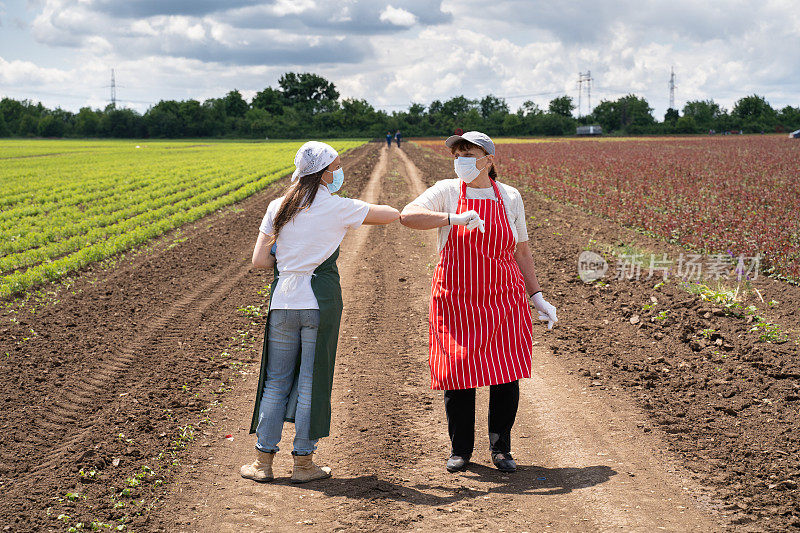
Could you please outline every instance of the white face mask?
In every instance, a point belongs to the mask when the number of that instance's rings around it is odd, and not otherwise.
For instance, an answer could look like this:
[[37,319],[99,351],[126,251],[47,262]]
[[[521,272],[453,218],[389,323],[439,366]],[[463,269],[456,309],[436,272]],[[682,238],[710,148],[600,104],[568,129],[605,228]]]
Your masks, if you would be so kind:
[[476,178],[477,178],[481,171],[477,168],[476,163],[477,160],[484,158],[488,156],[484,156],[480,158],[468,157],[458,157],[454,159],[454,168],[456,175],[466,183],[470,183]]

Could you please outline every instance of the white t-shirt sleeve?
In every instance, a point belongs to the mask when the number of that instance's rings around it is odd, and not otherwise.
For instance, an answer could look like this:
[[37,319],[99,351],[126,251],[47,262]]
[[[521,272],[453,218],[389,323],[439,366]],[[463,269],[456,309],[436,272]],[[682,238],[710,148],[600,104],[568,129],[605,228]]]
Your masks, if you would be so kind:
[[514,223],[517,231],[517,236],[518,242],[524,242],[530,240],[527,231],[526,217],[525,213],[524,204],[520,193],[516,190],[514,190],[514,195],[516,200],[514,203],[516,207],[514,211],[515,217]]
[[263,218],[260,227],[260,231],[268,235],[273,231],[273,225],[275,217],[280,206],[280,202],[283,200],[280,198],[275,200],[271,201]]
[[440,181],[435,184],[426,190],[411,202],[411,204],[418,205],[431,211],[440,212],[446,212],[446,198],[447,192],[443,181]]
[[368,214],[370,208],[370,204],[358,199],[343,198],[339,197],[339,212],[341,219],[342,226],[349,229],[354,229],[360,227]]

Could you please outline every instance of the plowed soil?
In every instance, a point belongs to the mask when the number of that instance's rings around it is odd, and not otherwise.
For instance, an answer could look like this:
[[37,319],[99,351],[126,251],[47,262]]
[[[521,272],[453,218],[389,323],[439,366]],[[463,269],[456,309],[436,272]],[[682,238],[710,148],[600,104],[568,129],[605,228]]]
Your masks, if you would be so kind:
[[[260,485],[239,477],[238,466],[252,460],[254,438],[248,434],[263,333],[264,289],[272,276],[249,266],[258,226],[269,201],[284,191],[286,179],[239,204],[180,229],[143,248],[26,299],[7,302],[0,318],[0,429],[0,525],[11,531],[62,531],[81,522],[121,523],[137,531],[345,531],[467,530],[650,531],[783,530],[800,527],[798,432],[800,373],[797,356],[798,288],[760,276],[754,283],[769,306],[753,296],[749,302],[794,337],[786,344],[761,343],[746,319],[732,316],[669,282],[654,290],[655,280],[615,280],[613,260],[604,287],[577,279],[577,256],[587,247],[628,245],[677,256],[678,248],[525,191],[524,183],[500,176],[523,192],[537,271],[547,299],[557,307],[560,321],[551,332],[535,325],[534,378],[524,381],[512,448],[521,468],[513,476],[498,473],[487,458],[486,395],[480,390],[475,463],[466,473],[453,475],[443,469],[449,450],[441,394],[429,389],[427,366],[427,309],[432,269],[437,259],[433,232],[417,232],[398,225],[359,228],[345,238],[340,261],[345,302],[335,383],[332,436],[322,440],[315,461],[332,466],[334,478],[297,487],[288,483],[292,457],[282,451],[276,459],[276,482]],[[450,162],[410,143],[388,150],[377,142],[344,155],[345,195],[402,207],[425,187],[452,174]],[[282,448],[289,449],[293,427],[287,424]]]

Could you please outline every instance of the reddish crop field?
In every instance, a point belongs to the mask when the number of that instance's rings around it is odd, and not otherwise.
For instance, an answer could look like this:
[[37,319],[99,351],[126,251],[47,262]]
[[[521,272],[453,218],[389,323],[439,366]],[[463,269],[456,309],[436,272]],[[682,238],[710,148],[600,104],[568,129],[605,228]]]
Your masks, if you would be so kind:
[[[761,265],[765,272],[800,280],[800,191],[796,185],[800,174],[800,142],[781,136],[735,136],[703,138],[619,140],[613,139],[497,144],[499,174],[518,177],[529,176],[527,184],[531,189],[551,198],[568,202],[614,221],[646,230],[671,242],[707,253],[753,256],[760,253]],[[425,144],[443,153],[450,154],[440,143]]]

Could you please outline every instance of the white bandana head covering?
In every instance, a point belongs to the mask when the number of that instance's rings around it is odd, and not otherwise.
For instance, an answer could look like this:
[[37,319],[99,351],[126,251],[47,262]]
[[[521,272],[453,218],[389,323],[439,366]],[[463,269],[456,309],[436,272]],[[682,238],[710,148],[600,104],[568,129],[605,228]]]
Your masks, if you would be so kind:
[[292,183],[303,176],[317,172],[324,169],[334,161],[338,154],[330,145],[316,141],[310,141],[302,145],[296,154],[294,161],[296,168],[292,175]]

